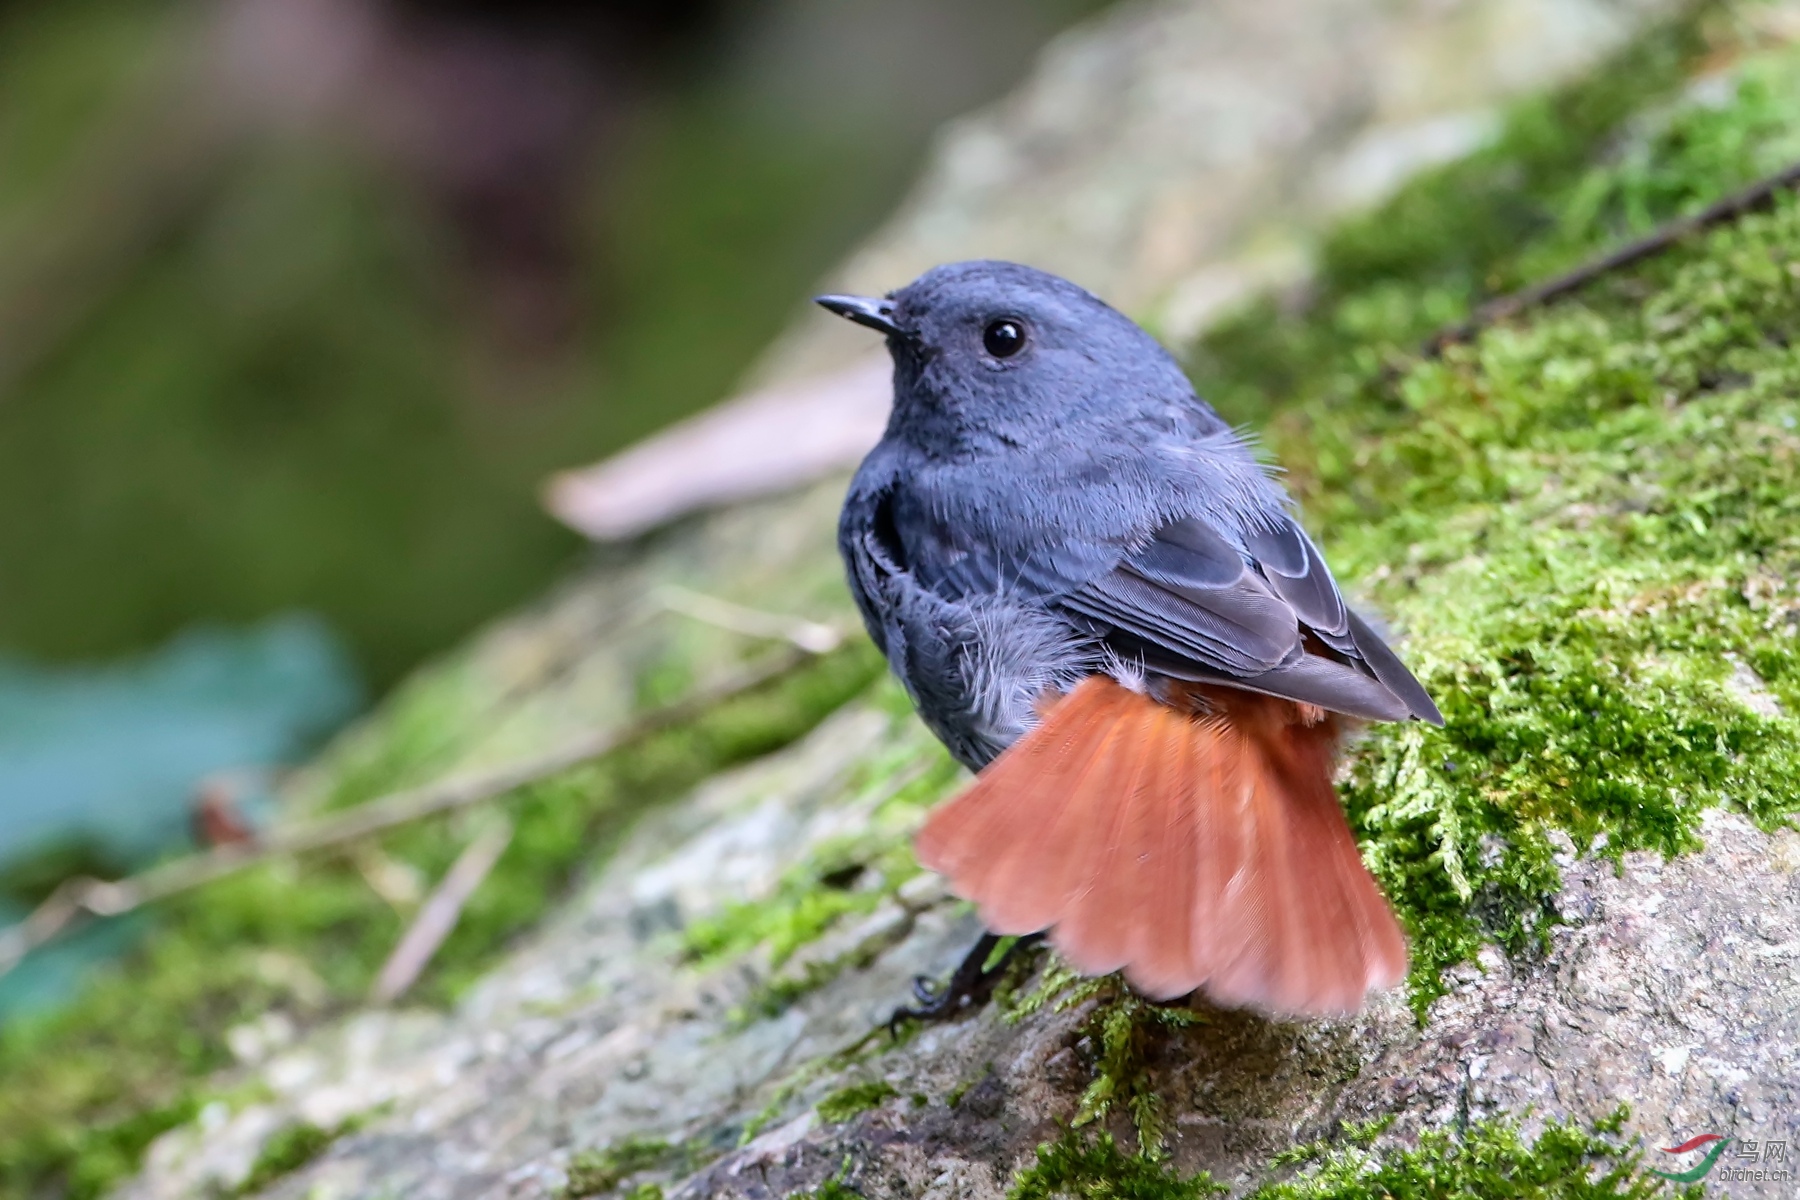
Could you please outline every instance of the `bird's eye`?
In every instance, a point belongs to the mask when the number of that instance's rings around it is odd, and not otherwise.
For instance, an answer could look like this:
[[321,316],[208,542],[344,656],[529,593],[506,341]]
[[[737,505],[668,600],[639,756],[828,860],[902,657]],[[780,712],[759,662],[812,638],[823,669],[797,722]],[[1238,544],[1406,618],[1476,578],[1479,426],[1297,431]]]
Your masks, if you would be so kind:
[[1026,334],[1024,325],[1014,318],[1001,318],[988,323],[983,334],[983,344],[988,353],[996,358],[1006,358],[1016,354],[1025,346]]

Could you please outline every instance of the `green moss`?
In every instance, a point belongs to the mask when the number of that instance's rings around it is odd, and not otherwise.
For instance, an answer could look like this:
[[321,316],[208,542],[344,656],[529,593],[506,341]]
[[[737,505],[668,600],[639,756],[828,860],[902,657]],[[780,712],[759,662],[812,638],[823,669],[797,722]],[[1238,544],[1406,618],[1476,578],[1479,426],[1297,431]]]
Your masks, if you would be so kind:
[[1791,202],[1740,221],[1432,361],[1417,357],[1418,339],[1483,280],[1568,262],[1632,230],[1716,196],[1794,152],[1791,113],[1800,110],[1800,52],[1783,49],[1746,59],[1733,89],[1707,106],[1675,106],[1614,136],[1609,154],[1519,174],[1513,197],[1542,217],[1537,236],[1481,251],[1432,233],[1431,211],[1453,228],[1472,181],[1495,177],[1517,140],[1411,187],[1391,208],[1351,228],[1327,259],[1318,305],[1251,345],[1240,324],[1221,331],[1202,361],[1218,388],[1273,414],[1266,434],[1343,578],[1362,587],[1406,630],[1405,654],[1443,706],[1447,727],[1380,726],[1357,746],[1344,795],[1369,859],[1413,933],[1415,1003],[1436,995],[1440,970],[1490,940],[1530,953],[1555,919],[1556,836],[1567,833],[1579,849],[1682,851],[1695,846],[1700,812],[1730,802],[1766,825],[1790,818],[1800,797],[1797,649],[1788,615],[1800,609],[1788,583],[1800,558],[1792,512],[1800,497],[1794,335],[1800,332],[1800,221]]
[[[1304,1145],[1276,1157],[1274,1168],[1301,1168],[1291,1179],[1263,1185],[1252,1194],[1253,1200],[1449,1200],[1474,1196],[1488,1200],[1640,1200],[1669,1194],[1661,1181],[1642,1169],[1640,1150],[1616,1140],[1628,1112],[1622,1108],[1590,1130],[1568,1123],[1550,1122],[1534,1141],[1526,1142],[1516,1123],[1499,1120],[1478,1123],[1463,1132],[1422,1131],[1416,1146],[1374,1147],[1388,1121],[1349,1125],[1337,1139]],[[1206,1174],[1184,1175],[1164,1161],[1122,1151],[1108,1133],[1088,1137],[1073,1129],[1037,1149],[1035,1162],[1016,1176],[1007,1200],[1049,1200],[1054,1197],[1130,1200],[1198,1200],[1230,1191]],[[1703,1193],[1695,1186],[1673,1194],[1693,1200]]]
[[1075,1123],[1100,1120],[1119,1106],[1127,1112],[1138,1135],[1140,1153],[1153,1159],[1164,1154],[1165,1136],[1161,1099],[1148,1082],[1145,1057],[1150,1044],[1175,1030],[1197,1023],[1199,1016],[1186,1008],[1160,1005],[1147,1001],[1128,989],[1120,988],[1110,999],[1098,1006],[1089,1025],[1101,1050],[1093,1080],[1084,1091]]
[[823,961],[808,962],[798,974],[789,973],[761,980],[754,985],[745,1000],[730,1012],[729,1026],[735,1030],[757,1021],[779,1016],[805,997],[824,987],[852,964],[847,957]]
[[[717,1156],[716,1148],[698,1141],[669,1142],[658,1139],[628,1138],[603,1149],[581,1151],[572,1157],[567,1169],[567,1182],[559,1194],[565,1200],[600,1195],[618,1190],[631,1176],[643,1173],[660,1173],[677,1178],[693,1174]],[[664,1189],[654,1181],[641,1181],[619,1193],[627,1200],[660,1200]]]
[[766,942],[771,948],[773,966],[783,964],[796,949],[817,939],[844,915],[869,913],[879,904],[880,894],[824,884],[809,865],[783,876],[775,897],[767,901],[738,903],[716,917],[696,921],[685,933],[687,955],[702,962],[727,958]]
[[[1568,1123],[1550,1122],[1533,1142],[1526,1143],[1515,1124],[1498,1120],[1478,1123],[1462,1133],[1423,1130],[1415,1147],[1377,1151],[1369,1145],[1381,1131],[1380,1123],[1353,1129],[1335,1145],[1323,1142],[1299,1148],[1277,1160],[1284,1165],[1307,1164],[1295,1179],[1263,1186],[1254,1193],[1254,1200],[1386,1200],[1393,1197],[1476,1197],[1515,1200],[1640,1200],[1668,1194],[1662,1182],[1640,1168],[1640,1152],[1614,1140],[1627,1113],[1622,1109],[1590,1131]],[[1703,1190],[1696,1186],[1675,1195],[1698,1198]]]
[[149,1144],[164,1133],[189,1121],[199,1112],[200,1104],[191,1093],[180,1097],[168,1104],[145,1110],[81,1138],[68,1159],[63,1181],[63,1195],[72,1200],[88,1200],[103,1195],[113,1183],[133,1170]]
[[[1407,352],[1436,327],[1462,318],[1482,295],[1512,290],[1578,260],[1590,246],[1635,231],[1666,210],[1653,204],[1600,202],[1601,190],[1588,180],[1645,111],[1668,103],[1699,65],[1723,57],[1739,44],[1733,10],[1725,3],[1701,3],[1688,16],[1639,38],[1611,62],[1560,91],[1527,99],[1510,111],[1499,136],[1486,149],[1414,180],[1389,202],[1332,230],[1321,247],[1308,305],[1299,310],[1270,297],[1215,325],[1196,347],[1192,364],[1205,395],[1231,420],[1257,426],[1265,423],[1272,402],[1318,387],[1320,380],[1348,369],[1378,369],[1391,349]],[[1662,205],[1678,201],[1665,191],[1657,196]],[[1680,199],[1696,195],[1691,182]]]
[[[910,851],[909,837],[921,810],[941,798],[960,776],[960,768],[915,719],[909,705],[892,702],[901,689],[886,675],[869,693],[877,705],[890,709],[900,735],[863,765],[845,787],[847,805],[874,802],[872,818],[858,834],[824,843],[782,876],[771,896],[732,904],[714,916],[694,921],[683,933],[683,956],[706,967],[767,946],[771,968],[780,969],[799,949],[814,942],[846,918],[871,913],[920,870]],[[828,983],[845,969],[861,964],[854,949],[834,959],[809,963],[797,974],[778,975],[764,982],[742,1009],[740,1020],[777,1015],[799,998]]]
[[[1691,849],[1700,811],[1728,800],[1766,824],[1792,814],[1800,783],[1788,585],[1797,553],[1789,512],[1800,484],[1791,449],[1796,365],[1781,341],[1800,318],[1800,303],[1781,265],[1800,252],[1800,220],[1789,204],[1775,215],[1747,219],[1639,280],[1659,287],[1650,303],[1610,303],[1600,295],[1406,373],[1390,386],[1420,419],[1376,443],[1357,483],[1341,476],[1338,557],[1367,578],[1387,563],[1407,566],[1381,593],[1411,632],[1409,655],[1446,710],[1446,729],[1384,728],[1363,745],[1346,795],[1379,873],[1413,920],[1423,988],[1441,964],[1468,956],[1479,939],[1496,935],[1517,951],[1542,930],[1557,879],[1548,833],[1562,829],[1584,849],[1604,835],[1608,851]],[[1724,370],[1743,382],[1723,392],[1706,382]],[[1364,514],[1349,530],[1349,506]],[[1763,687],[1781,707],[1755,698]]]
[[379,718],[356,725],[326,747],[298,789],[298,802],[311,810],[347,807],[395,790],[426,782],[451,767],[464,744],[494,717],[495,703],[478,698],[481,690],[465,659],[459,657],[424,668],[398,685],[382,702]]
[[1128,1114],[1137,1135],[1141,1157],[1156,1160],[1165,1154],[1165,1133],[1161,1099],[1148,1076],[1147,1061],[1151,1048],[1174,1031],[1198,1023],[1204,1018],[1189,1008],[1147,1001],[1115,976],[1084,979],[1055,959],[1045,969],[1035,985],[1009,1006],[1006,1019],[1016,1022],[1044,1008],[1065,1011],[1091,1001],[1095,1004],[1083,1026],[1082,1035],[1098,1049],[1091,1066],[1092,1078],[1081,1097],[1073,1124],[1076,1128],[1102,1120],[1117,1110]]
[[825,1181],[812,1191],[799,1194],[815,1200],[863,1200],[863,1195],[834,1177]]
[[[771,897],[731,905],[716,916],[695,921],[684,933],[684,953],[690,960],[709,965],[767,944],[774,967],[786,962],[796,950],[816,940],[846,915],[867,914],[920,870],[908,850],[906,835],[911,825],[906,814],[938,799],[957,776],[957,767],[942,749],[922,735],[908,739],[889,760],[865,766],[863,782],[847,788],[852,802],[858,793],[901,784],[881,806],[869,831],[816,848],[806,860],[784,874]],[[911,714],[899,719],[912,724]]]
[[850,1120],[860,1114],[878,1107],[885,1101],[898,1095],[897,1091],[886,1081],[874,1081],[848,1085],[832,1092],[817,1102],[816,1109],[820,1119],[828,1124],[839,1124]]
[[857,1046],[835,1054],[822,1056],[803,1063],[775,1086],[767,1103],[747,1120],[740,1131],[736,1144],[740,1147],[747,1145],[787,1112],[789,1103],[806,1087],[827,1075],[848,1069],[863,1053],[865,1047]]
[[863,1200],[862,1195],[846,1184],[853,1162],[852,1157],[846,1155],[837,1172],[831,1177],[823,1181],[814,1190],[790,1193],[788,1200]]
[[354,1118],[334,1128],[325,1129],[303,1120],[283,1127],[275,1132],[266,1140],[246,1178],[232,1193],[237,1196],[253,1195],[263,1190],[276,1180],[300,1169],[318,1158],[338,1139],[360,1127],[361,1120]]
[[[561,1193],[565,1200],[600,1195],[616,1188],[629,1176],[639,1172],[664,1168],[681,1155],[680,1148],[661,1140],[645,1139],[628,1139],[602,1150],[581,1151],[572,1157],[567,1169],[568,1180]],[[638,1188],[631,1193],[634,1198],[644,1189]]]
[[[162,906],[154,930],[137,953],[98,978],[75,1004],[55,1015],[0,1030],[0,1196],[96,1195],[133,1170],[147,1142],[194,1111],[196,1081],[231,1062],[223,1037],[232,1026],[278,1008],[304,1023],[361,1002],[377,969],[401,933],[401,918],[374,894],[350,860],[321,857],[268,863]],[[485,968],[513,937],[564,895],[580,870],[598,861],[643,808],[675,797],[726,766],[789,743],[869,685],[883,665],[870,646],[860,642],[679,727],[642,740],[598,762],[521,790],[506,800],[515,838],[414,991],[418,999],[445,1003]],[[380,839],[382,851],[436,879],[447,869],[468,838],[456,817],[400,829]],[[404,738],[421,746],[430,740],[423,723],[406,722]]]
[[1209,1174],[1182,1175],[1164,1162],[1120,1150],[1112,1136],[1103,1132],[1089,1139],[1071,1129],[1059,1140],[1037,1147],[1035,1163],[1017,1174],[1007,1200],[1050,1200],[1054,1197],[1068,1197],[1077,1200],[1203,1200],[1228,1193],[1228,1188],[1213,1181]]

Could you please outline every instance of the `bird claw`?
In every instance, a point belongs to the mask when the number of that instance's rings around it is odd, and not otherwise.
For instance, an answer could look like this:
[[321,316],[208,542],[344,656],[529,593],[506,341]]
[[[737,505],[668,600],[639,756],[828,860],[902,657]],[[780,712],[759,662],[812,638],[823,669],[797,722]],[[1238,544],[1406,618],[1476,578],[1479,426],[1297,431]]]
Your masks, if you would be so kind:
[[951,1019],[964,1011],[985,1005],[1016,954],[1041,940],[1043,935],[1035,933],[1018,937],[991,968],[986,965],[1000,940],[998,935],[984,934],[969,951],[945,984],[941,985],[927,976],[915,976],[911,989],[917,1005],[897,1007],[885,1023],[890,1035],[897,1038],[902,1024],[909,1021],[934,1022]]

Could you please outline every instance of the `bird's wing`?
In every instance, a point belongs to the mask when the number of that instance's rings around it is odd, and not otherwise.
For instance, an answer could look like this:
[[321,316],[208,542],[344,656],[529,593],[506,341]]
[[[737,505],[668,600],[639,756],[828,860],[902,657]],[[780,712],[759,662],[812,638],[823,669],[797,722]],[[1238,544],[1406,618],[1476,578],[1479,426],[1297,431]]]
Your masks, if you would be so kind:
[[870,636],[884,656],[893,657],[897,647],[891,644],[898,633],[893,621],[897,599],[894,593],[905,584],[906,557],[892,526],[890,486],[853,487],[840,516],[839,535],[840,552],[846,564],[850,589]]
[[1321,555],[1298,524],[1283,516],[1248,539],[1245,554],[1202,519],[1190,517],[1172,521],[1110,571],[1065,594],[1059,602],[1068,611],[1103,627],[1120,648],[1158,673],[1190,680],[1226,683],[1368,719],[1393,720],[1414,716],[1440,724],[1442,719],[1427,693],[1378,635],[1346,605]]

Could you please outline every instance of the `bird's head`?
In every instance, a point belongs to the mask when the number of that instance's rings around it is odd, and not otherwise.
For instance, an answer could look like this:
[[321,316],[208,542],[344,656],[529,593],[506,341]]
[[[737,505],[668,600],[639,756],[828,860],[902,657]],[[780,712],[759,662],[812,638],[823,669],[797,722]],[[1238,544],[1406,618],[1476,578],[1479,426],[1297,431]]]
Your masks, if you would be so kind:
[[1131,320],[1076,284],[1034,268],[996,260],[940,265],[886,298],[822,295],[816,302],[837,314],[885,333],[895,364],[895,408],[888,434],[907,438],[931,453],[965,453],[996,445],[1032,449],[1049,436],[1068,436],[1080,429],[1139,428],[1176,420],[1195,430],[1197,419],[1218,421],[1194,396],[1186,378],[1164,348]]

